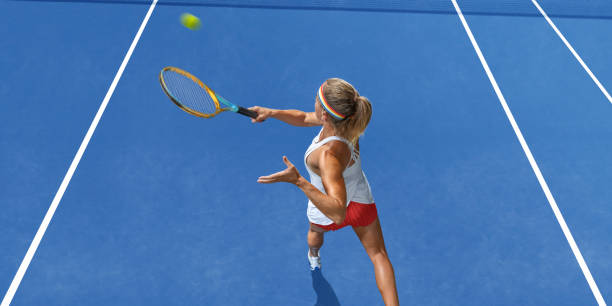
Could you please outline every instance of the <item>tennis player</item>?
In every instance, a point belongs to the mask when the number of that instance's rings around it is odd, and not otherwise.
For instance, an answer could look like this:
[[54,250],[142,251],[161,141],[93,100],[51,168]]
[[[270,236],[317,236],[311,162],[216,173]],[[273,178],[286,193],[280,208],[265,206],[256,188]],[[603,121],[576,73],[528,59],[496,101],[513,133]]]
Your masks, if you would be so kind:
[[371,104],[367,98],[359,95],[353,86],[342,79],[334,78],[326,80],[318,89],[315,100],[315,111],[307,113],[299,110],[279,110],[256,106],[249,108],[259,114],[251,122],[262,122],[269,118],[274,118],[295,126],[323,126],[318,135],[314,137],[304,156],[305,165],[310,175],[310,182],[303,178],[292,163],[283,155],[283,160],[288,169],[266,176],[258,177],[258,183],[288,182],[295,185],[303,191],[309,199],[307,213],[310,224],[307,239],[309,248],[308,257],[312,271],[321,268],[320,252],[324,239],[324,233],[330,230],[334,231],[350,225],[360,240],[374,265],[376,282],[386,305],[399,305],[398,297],[393,267],[388,257],[376,208],[369,184],[362,170],[359,152],[359,138],[363,133],[371,118]]

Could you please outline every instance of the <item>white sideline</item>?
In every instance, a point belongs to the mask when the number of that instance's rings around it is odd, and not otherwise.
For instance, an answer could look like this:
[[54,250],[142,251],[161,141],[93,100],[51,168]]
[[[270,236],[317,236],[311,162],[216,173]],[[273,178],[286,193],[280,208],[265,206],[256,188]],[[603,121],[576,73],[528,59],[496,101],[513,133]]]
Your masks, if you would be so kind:
[[467,34],[493,87],[496,94],[511,124],[518,139],[541,186],[560,226],[589,285],[599,305],[606,305],[604,300],[577,245],[567,225],[537,164],[522,134],[492,73],[472,33],[456,1],[457,0],[451,0]]
[[546,13],[541,7],[536,0],[532,0],[532,2],[536,7],[549,24],[571,52],[588,74],[606,97],[611,104],[612,102],[612,98],[608,92],[605,88],[599,81],[579,55],[552,21]]
[[15,294],[44,235],[76,169],[110,99],[139,40],[158,1],[154,0],[151,5],[128,51],[125,56],[121,65],[95,116],[58,190],[25,256],[4,297],[0,306],[9,306],[13,299]]

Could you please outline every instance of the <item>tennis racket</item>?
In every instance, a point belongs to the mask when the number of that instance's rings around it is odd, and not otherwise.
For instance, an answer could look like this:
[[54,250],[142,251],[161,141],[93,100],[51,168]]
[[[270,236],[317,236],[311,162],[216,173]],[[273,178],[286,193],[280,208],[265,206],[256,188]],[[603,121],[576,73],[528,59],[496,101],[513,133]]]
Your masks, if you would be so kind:
[[205,84],[196,77],[188,72],[175,67],[164,67],[160,73],[159,78],[163,91],[179,108],[192,115],[204,118],[211,118],[220,113],[226,111],[230,111],[244,115],[255,119],[259,115],[253,111],[234,104],[217,94]]

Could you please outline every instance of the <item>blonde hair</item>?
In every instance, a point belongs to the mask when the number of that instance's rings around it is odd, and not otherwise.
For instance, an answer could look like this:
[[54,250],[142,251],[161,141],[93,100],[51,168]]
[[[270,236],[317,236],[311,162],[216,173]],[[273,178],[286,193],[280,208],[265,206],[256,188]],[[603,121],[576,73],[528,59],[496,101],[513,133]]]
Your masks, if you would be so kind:
[[322,92],[327,103],[336,111],[345,116],[345,119],[339,119],[333,116],[328,116],[336,130],[340,135],[355,144],[366,128],[371,118],[372,110],[370,101],[365,96],[360,96],[356,89],[351,84],[344,80],[337,78],[329,78],[323,85]]

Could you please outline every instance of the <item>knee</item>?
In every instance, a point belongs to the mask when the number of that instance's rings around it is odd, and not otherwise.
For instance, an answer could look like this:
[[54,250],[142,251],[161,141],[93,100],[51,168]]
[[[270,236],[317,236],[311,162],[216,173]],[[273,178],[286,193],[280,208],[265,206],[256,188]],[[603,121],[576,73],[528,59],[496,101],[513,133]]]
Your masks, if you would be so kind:
[[388,260],[388,256],[386,250],[383,248],[375,248],[377,249],[368,250],[368,254],[373,263],[374,262],[382,260]]

